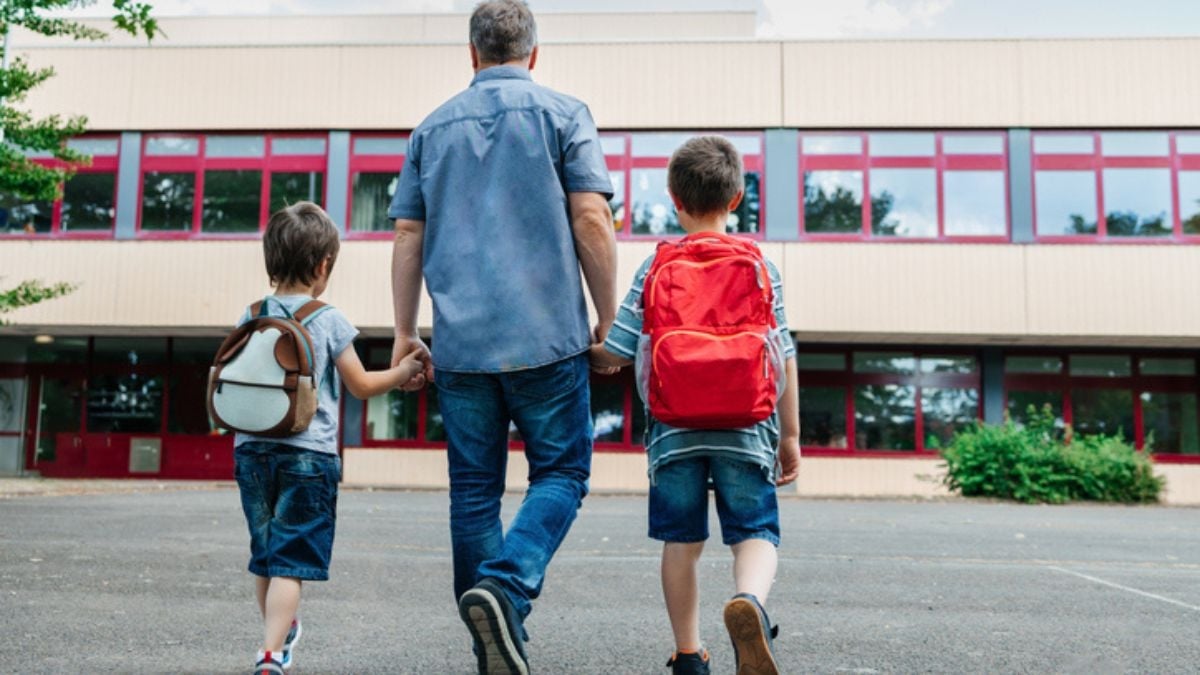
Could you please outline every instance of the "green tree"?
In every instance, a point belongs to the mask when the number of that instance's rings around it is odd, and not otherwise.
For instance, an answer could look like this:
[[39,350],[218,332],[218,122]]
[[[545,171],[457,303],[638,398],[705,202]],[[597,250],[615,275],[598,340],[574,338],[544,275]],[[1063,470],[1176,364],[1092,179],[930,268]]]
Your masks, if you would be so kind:
[[65,295],[74,289],[75,285],[67,283],[59,283],[47,285],[39,281],[24,281],[11,290],[5,291],[0,291],[0,325],[7,323],[3,315],[21,307],[32,305],[42,301]]

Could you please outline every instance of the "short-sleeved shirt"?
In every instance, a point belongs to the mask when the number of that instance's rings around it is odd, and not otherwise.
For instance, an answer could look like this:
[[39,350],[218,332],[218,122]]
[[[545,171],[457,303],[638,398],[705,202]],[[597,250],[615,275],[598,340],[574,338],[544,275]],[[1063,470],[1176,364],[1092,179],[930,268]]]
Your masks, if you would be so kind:
[[[337,308],[330,306],[305,325],[313,341],[314,365],[318,389],[317,408],[308,428],[302,432],[285,438],[272,438],[240,433],[235,435],[235,447],[251,441],[264,441],[337,455],[340,406],[337,401],[342,386],[335,362],[345,349],[350,348],[358,331]],[[269,316],[284,317],[294,313],[313,298],[303,295],[270,296],[265,300]],[[238,322],[239,327],[251,319],[248,308]],[[284,313],[281,304],[288,310]]]
[[[761,422],[749,427],[729,429],[691,429],[675,427],[660,422],[647,412],[647,424],[644,441],[648,457],[648,472],[653,483],[657,468],[675,460],[701,455],[718,456],[741,460],[760,466],[771,481],[775,480],[777,450],[780,435],[777,411]],[[619,308],[615,322],[607,335],[604,347],[609,352],[630,359],[639,359],[638,345],[643,325],[642,293],[646,275],[655,256],[649,256],[637,271],[632,286]],[[767,266],[772,284],[777,331],[785,359],[795,358],[795,347],[788,328],[784,307],[781,277],[776,267],[767,259]]]
[[595,125],[584,103],[534,83],[527,68],[497,65],[477,72],[469,88],[436,109],[411,135],[405,162],[387,215],[392,218],[424,221],[423,273],[434,311],[432,357],[436,368],[464,372],[500,372],[538,367],[581,353],[589,347],[590,335],[583,287],[569,213],[568,192],[597,192],[611,197],[612,187]]

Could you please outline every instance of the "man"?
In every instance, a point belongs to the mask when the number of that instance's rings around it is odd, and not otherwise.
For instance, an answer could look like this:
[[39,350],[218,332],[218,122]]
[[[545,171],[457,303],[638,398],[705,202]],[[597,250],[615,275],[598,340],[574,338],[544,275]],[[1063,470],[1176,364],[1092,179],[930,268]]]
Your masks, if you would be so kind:
[[[480,673],[528,673],[523,622],[542,587],[546,567],[566,534],[587,491],[592,445],[587,349],[592,342],[602,342],[616,314],[615,243],[608,202],[612,189],[596,129],[586,104],[533,83],[530,72],[537,63],[536,26],[528,6],[517,0],[481,2],[470,18],[470,54],[475,76],[469,88],[440,106],[413,132],[389,216],[397,220],[392,274],[397,328],[393,361],[424,347],[415,330],[423,275],[433,302],[435,338],[432,361],[448,443],[454,583],[461,616],[473,636]],[[520,433],[529,467],[527,495],[506,533],[500,519],[511,421]],[[598,316],[598,324],[590,331],[580,268]]]

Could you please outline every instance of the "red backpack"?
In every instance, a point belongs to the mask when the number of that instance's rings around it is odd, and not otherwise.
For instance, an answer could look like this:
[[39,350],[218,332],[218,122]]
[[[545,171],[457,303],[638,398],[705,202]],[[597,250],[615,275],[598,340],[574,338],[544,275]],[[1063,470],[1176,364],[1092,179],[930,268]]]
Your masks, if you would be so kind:
[[661,242],[645,279],[642,302],[644,313],[638,373],[639,386],[653,416],[668,425],[689,428],[739,428],[753,425],[772,415],[784,380],[782,352],[777,335],[772,285],[766,262],[755,242],[717,233],[698,233],[673,242]]

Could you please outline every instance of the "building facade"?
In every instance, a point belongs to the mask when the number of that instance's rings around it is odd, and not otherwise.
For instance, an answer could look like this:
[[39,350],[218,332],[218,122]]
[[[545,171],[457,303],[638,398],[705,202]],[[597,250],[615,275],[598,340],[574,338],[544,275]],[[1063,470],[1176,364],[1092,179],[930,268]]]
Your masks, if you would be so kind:
[[[543,47],[534,79],[588,101],[601,131],[613,182],[621,287],[659,240],[679,232],[665,189],[666,160],[683,139],[700,132],[732,138],[744,156],[748,196],[728,227],[756,239],[782,271],[789,320],[799,349],[803,467],[798,492],[811,495],[940,495],[937,449],[973,420],[996,422],[1048,404],[1058,420],[1082,432],[1120,432],[1155,454],[1172,503],[1200,503],[1200,302],[1200,98],[1184,84],[1200,80],[1200,39],[778,42],[753,40],[753,13],[560,15],[540,17]],[[469,83],[465,16],[167,19],[165,41],[150,47],[128,40],[78,47],[16,34],[17,52],[58,72],[26,102],[38,113],[86,113],[91,132],[71,143],[95,157],[51,204],[26,204],[0,196],[0,285],[30,278],[79,284],[69,296],[15,312],[0,330],[0,474],[36,471],[49,476],[230,477],[231,439],[213,432],[203,408],[204,376],[217,343],[246,304],[268,292],[258,239],[269,212],[288,200],[318,200],[345,229],[342,252],[327,297],[364,331],[357,345],[367,364],[382,365],[390,355],[390,226],[385,213],[411,130],[431,109]],[[344,402],[343,454],[347,484],[444,486],[444,436],[434,389]],[[628,373],[593,380],[596,445],[594,489],[637,490],[646,486],[642,410]],[[520,440],[514,433],[513,476],[522,478]],[[426,300],[420,322],[426,335],[432,322]]]

